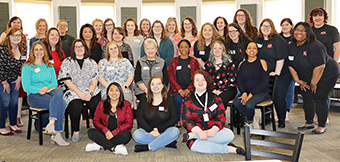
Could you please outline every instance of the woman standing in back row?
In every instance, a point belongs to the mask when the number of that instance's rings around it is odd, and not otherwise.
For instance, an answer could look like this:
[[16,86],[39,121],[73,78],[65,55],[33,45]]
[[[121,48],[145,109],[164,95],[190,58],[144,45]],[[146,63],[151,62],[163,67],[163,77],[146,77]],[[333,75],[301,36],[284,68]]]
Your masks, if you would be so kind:
[[238,9],[235,13],[233,23],[236,23],[241,27],[245,34],[246,35],[252,40],[254,40],[257,35],[258,30],[257,29],[253,24],[253,20],[252,20],[251,16],[247,10],[243,9]]
[[[176,34],[173,41],[175,42],[176,46],[178,46],[178,44],[182,39],[186,39],[190,41],[191,45],[189,56],[194,56],[194,49],[193,51],[194,44],[197,40],[198,29],[197,28],[195,20],[191,17],[187,17],[183,19],[181,26],[181,32]],[[179,54],[179,50],[177,49],[175,50],[177,51],[176,56],[180,55]]]

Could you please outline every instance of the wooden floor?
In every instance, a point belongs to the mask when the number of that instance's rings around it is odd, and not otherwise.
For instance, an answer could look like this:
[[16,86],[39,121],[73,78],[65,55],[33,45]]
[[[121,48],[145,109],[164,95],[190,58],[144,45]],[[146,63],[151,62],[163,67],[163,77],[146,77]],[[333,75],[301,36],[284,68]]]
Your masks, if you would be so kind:
[[[215,161],[231,161],[244,160],[243,156],[231,154],[202,154],[193,152],[188,149],[184,143],[178,142],[178,149],[163,148],[152,152],[134,153],[133,148],[136,143],[133,139],[127,145],[129,155],[127,156],[116,155],[110,152],[101,150],[102,151],[87,153],[85,151],[85,147],[87,143],[91,142],[87,136],[86,130],[85,126],[81,128],[81,138],[79,143],[73,143],[72,141],[68,140],[71,144],[67,147],[61,147],[50,143],[50,136],[44,134],[44,146],[38,146],[38,133],[33,131],[31,140],[26,139],[27,128],[26,125],[22,127],[23,133],[7,137],[5,136],[0,136],[0,162],[55,162],[59,161],[72,162],[96,162],[117,161],[134,162],[138,161],[175,162],[181,162],[188,161],[193,162],[200,161],[204,162]],[[331,121],[330,125],[327,126],[327,133],[320,135],[311,134],[311,131],[305,131],[305,137],[300,158],[300,162],[319,162],[323,161],[332,162],[340,161],[340,103],[335,103],[339,105],[333,105],[329,114]],[[282,129],[278,129],[278,131],[289,132],[295,132],[297,131],[296,127],[304,123],[304,113],[301,108],[302,104],[295,104],[289,116],[290,121],[286,124],[286,128]],[[243,146],[243,135],[235,135],[234,143],[239,146]],[[23,121],[27,124],[27,115],[26,111],[23,111]],[[271,129],[271,125],[267,125],[267,129]],[[178,140],[179,142],[183,136],[181,135]],[[133,131],[136,129],[135,125]]]

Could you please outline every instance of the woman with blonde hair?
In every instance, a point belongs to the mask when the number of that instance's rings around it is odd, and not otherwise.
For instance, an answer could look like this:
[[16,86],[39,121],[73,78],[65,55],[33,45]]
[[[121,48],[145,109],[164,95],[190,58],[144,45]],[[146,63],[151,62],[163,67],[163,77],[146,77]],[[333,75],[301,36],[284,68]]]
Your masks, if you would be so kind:
[[99,19],[95,19],[94,21],[93,19],[92,26],[94,27],[95,31],[95,35],[97,39],[97,42],[101,45],[102,49],[104,45],[110,41],[104,36],[104,25],[103,21]]
[[66,57],[69,57],[71,52],[71,48],[72,44],[75,39],[73,36],[67,34],[68,26],[68,24],[66,20],[59,20],[56,26],[57,29],[59,30],[62,44],[62,48]]
[[[184,18],[181,24],[181,31],[175,35],[173,40],[176,45],[177,48],[178,44],[181,41],[179,40],[185,39],[189,40],[191,44],[191,47],[189,55],[192,56],[194,56],[194,48],[193,50],[194,44],[197,40],[198,31],[195,20],[191,17],[187,17],[185,18]],[[176,56],[180,55],[179,54],[179,52],[178,47],[176,50]]]
[[134,69],[132,65],[129,60],[123,57],[120,49],[118,44],[116,42],[112,41],[107,44],[106,49],[106,58],[101,60],[98,64],[99,74],[99,80],[102,98],[103,99],[105,99],[106,95],[106,88],[107,90],[109,84],[113,82],[117,82],[122,88],[124,93],[125,99],[131,103],[132,103],[132,92],[130,88],[130,86],[133,80],[134,76]]
[[179,28],[178,30],[177,22],[176,18],[172,17],[171,17],[169,18],[168,18],[165,26],[166,30],[166,32],[167,32],[170,39],[173,40],[174,40],[174,36],[178,33],[179,33]]
[[37,32],[34,37],[33,36],[30,40],[29,47],[30,45],[30,50],[32,49],[33,43],[34,43],[38,41],[43,41],[46,37],[47,32],[48,28],[48,25],[45,19],[38,19],[35,25],[36,32]]
[[22,71],[23,87],[28,94],[27,101],[30,106],[49,109],[49,122],[44,131],[48,134],[53,134],[51,138],[52,142],[57,144],[61,146],[67,146],[70,144],[64,140],[61,134],[62,133],[63,119],[66,105],[63,99],[63,91],[58,88],[57,80],[55,71],[51,62],[50,64],[48,52],[45,46],[42,42],[37,42],[33,44],[31,52],[29,61],[23,65]]
[[203,70],[205,67],[205,65],[209,58],[211,49],[211,44],[217,40],[222,41],[225,47],[226,45],[226,44],[224,40],[223,40],[221,36],[213,25],[214,24],[208,23],[204,23],[206,24],[203,24],[199,35],[197,40],[194,45],[194,55],[199,63],[200,66]]

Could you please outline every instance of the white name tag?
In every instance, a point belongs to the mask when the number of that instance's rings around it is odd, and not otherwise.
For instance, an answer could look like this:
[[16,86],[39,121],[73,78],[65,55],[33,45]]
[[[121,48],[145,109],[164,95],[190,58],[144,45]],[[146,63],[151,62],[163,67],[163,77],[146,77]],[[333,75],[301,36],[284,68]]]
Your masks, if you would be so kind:
[[178,66],[177,65],[176,70],[181,70],[182,68],[182,66]]
[[209,117],[208,114],[204,113],[206,114],[203,114],[204,123],[205,122],[209,121]]
[[205,55],[205,51],[199,51],[200,56],[201,55]]
[[210,106],[209,110],[212,112],[213,111],[218,107],[216,103],[214,103],[214,104]]
[[138,39],[134,39],[134,42],[138,43],[142,42]]
[[54,60],[49,60],[50,63],[54,64]]
[[294,56],[288,56],[288,58],[291,62],[292,61],[294,60]]
[[257,44],[258,48],[262,48],[263,45],[258,43]]
[[163,106],[159,106],[159,111],[164,111],[164,107]]
[[35,73],[37,73],[41,71],[41,69],[40,68],[36,68],[35,70],[34,68]]
[[236,55],[236,51],[234,50],[230,50],[229,53],[234,55],[235,53]]
[[143,70],[149,70],[149,68],[150,67],[147,66],[143,67]]
[[27,60],[27,56],[21,56],[22,61],[23,60]]
[[160,67],[155,67],[155,69],[160,69]]

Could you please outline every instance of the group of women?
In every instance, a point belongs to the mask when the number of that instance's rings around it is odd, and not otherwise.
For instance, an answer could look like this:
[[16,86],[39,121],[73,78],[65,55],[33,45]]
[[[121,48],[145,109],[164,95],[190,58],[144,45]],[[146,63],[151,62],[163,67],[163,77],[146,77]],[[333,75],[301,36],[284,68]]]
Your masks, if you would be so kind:
[[[65,110],[70,114],[73,143],[80,140],[80,120],[83,108],[88,108],[95,127],[88,130],[88,136],[94,142],[87,144],[85,151],[109,150],[116,154],[128,155],[125,145],[133,138],[138,144],[134,147],[134,152],[153,151],[164,147],[177,148],[176,141],[180,134],[181,124],[188,131],[183,134],[183,140],[190,150],[203,153],[230,153],[245,154],[243,149],[231,143],[234,137],[233,132],[225,127],[227,104],[232,100],[236,109],[242,113],[247,124],[254,128],[258,128],[258,121],[254,109],[256,104],[268,98],[269,82],[277,77],[274,98],[279,127],[284,128],[292,102],[295,82],[299,84],[303,98],[306,123],[297,129],[314,129],[314,116],[316,110],[318,127],[311,132],[319,135],[325,132],[329,103],[329,95],[339,76],[337,61],[339,57],[339,34],[336,28],[326,24],[328,16],[324,9],[316,8],[309,14],[312,27],[306,22],[298,22],[293,29],[293,22],[288,18],[282,20],[281,25],[282,33],[277,32],[271,19],[263,19],[258,30],[252,23],[248,10],[240,9],[236,11],[233,22],[229,25],[224,17],[217,17],[213,24],[205,23],[199,32],[193,18],[189,17],[184,18],[178,31],[176,18],[169,18],[165,26],[158,20],[153,23],[146,19],[141,20],[139,31],[137,23],[133,18],[127,18],[122,27],[116,27],[112,19],[101,20],[97,19],[90,24],[84,24],[79,32],[80,40],[66,34],[67,22],[61,19],[55,27],[49,29],[45,19],[39,19],[36,24],[37,33],[30,41],[30,55],[27,59],[26,38],[22,31],[21,20],[18,16],[11,19],[6,32],[1,36],[0,55],[1,100],[0,135],[10,135],[21,132],[17,122],[19,90],[22,84],[23,89],[27,94],[27,98],[29,106],[50,109],[49,120],[44,133],[52,135],[51,140],[61,146],[70,145],[62,137],[62,123]],[[131,134],[134,116],[137,120],[138,129]],[[8,113],[10,131],[4,125]],[[137,98],[140,104],[135,104]]]

